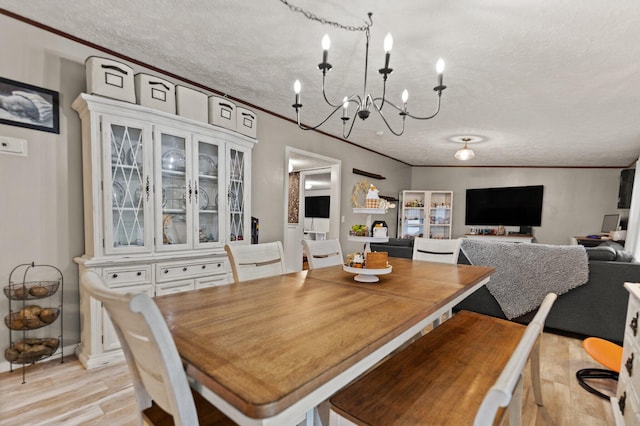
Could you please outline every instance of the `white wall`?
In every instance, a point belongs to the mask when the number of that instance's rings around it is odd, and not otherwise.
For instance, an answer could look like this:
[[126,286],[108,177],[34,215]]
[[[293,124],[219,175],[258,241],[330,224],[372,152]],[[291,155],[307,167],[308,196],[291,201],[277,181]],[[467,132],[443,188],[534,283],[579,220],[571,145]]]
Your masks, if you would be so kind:
[[581,236],[599,233],[604,214],[620,212],[624,216],[628,215],[628,210],[617,210],[617,204],[620,169],[572,169],[550,168],[471,168],[467,167],[447,168],[419,167],[412,170],[412,189],[454,190],[453,215],[453,236],[458,237],[469,232],[469,226],[464,225],[466,189],[477,188],[535,185],[544,185],[542,226],[532,228],[538,243],[555,244],[568,244],[571,236]]
[[[0,275],[3,287],[7,283],[11,269],[22,263],[52,264],[62,271],[64,279],[64,309],[63,326],[66,345],[74,345],[78,340],[79,323],[77,267],[71,258],[84,252],[83,233],[82,184],[80,119],[69,106],[77,94],[85,89],[83,60],[89,51],[67,40],[52,36],[0,14],[0,50],[4,58],[0,61],[0,76],[60,92],[60,135],[0,124],[0,135],[25,139],[28,145],[28,156],[0,155],[0,191],[1,195],[0,222]],[[0,349],[9,345],[9,331],[3,324],[0,328]],[[9,311],[8,301],[2,293],[0,297],[0,316],[4,317]],[[59,319],[51,333],[59,334]]]
[[[386,180],[371,180],[379,189],[381,195],[397,195],[401,190],[410,186],[410,167],[398,162],[315,132],[302,132],[295,124],[262,112],[258,111],[258,143],[253,150],[254,162],[252,173],[252,184],[254,189],[252,195],[252,215],[260,219],[260,241],[265,242],[283,239],[284,209],[284,181],[287,170],[283,160],[285,145],[342,160],[341,215],[344,219],[340,238],[344,254],[362,249],[360,244],[347,241],[345,226],[364,222],[365,218],[352,212],[351,198],[354,187],[362,176],[352,174],[352,168],[369,171],[385,176]],[[376,219],[385,220],[393,229],[391,236],[395,234],[396,209],[384,215],[376,216]]]

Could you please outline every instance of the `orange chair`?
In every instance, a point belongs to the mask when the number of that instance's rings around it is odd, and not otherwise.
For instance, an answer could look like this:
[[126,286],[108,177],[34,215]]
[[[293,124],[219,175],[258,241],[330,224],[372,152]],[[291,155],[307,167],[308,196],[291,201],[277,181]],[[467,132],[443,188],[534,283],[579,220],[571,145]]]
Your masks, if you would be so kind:
[[609,396],[594,388],[585,382],[585,380],[594,379],[608,379],[617,381],[618,379],[622,361],[623,347],[600,338],[591,337],[583,340],[583,347],[588,354],[596,361],[607,369],[595,368],[590,368],[582,369],[576,372],[576,376],[579,383],[585,390],[598,396],[605,399],[610,400]]

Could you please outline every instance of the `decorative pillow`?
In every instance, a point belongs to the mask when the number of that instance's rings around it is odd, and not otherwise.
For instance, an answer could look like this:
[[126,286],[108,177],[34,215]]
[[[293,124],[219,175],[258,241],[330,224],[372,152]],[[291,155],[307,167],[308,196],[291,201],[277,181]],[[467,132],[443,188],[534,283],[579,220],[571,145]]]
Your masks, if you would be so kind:
[[597,246],[598,248],[603,247],[608,247],[614,249],[616,253],[616,259],[611,259],[619,262],[633,262],[634,258],[632,253],[624,250],[624,247],[620,244],[613,241],[608,240],[603,242]]
[[617,252],[616,261],[621,262],[634,262],[634,258],[632,253],[628,251],[620,250],[616,250],[616,254]]
[[600,244],[596,247],[610,247],[618,251],[619,250],[624,250],[624,247],[620,244],[616,242],[609,240],[605,240]]
[[604,261],[615,261],[617,257],[617,253],[615,249],[611,247],[607,246],[600,245],[595,247],[587,247],[586,250],[589,260]]

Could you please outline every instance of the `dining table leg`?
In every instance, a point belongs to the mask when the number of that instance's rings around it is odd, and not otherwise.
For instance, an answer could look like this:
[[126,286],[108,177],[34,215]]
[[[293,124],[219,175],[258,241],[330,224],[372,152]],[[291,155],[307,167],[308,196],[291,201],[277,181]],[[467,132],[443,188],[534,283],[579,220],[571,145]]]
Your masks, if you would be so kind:
[[322,421],[320,417],[319,412],[317,407],[314,407],[306,412],[305,426],[322,426]]

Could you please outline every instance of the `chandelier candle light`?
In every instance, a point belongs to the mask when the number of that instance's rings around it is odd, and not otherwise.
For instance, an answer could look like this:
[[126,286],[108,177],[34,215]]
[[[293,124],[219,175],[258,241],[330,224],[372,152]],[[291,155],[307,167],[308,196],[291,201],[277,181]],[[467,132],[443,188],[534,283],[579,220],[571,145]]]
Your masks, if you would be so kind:
[[[434,117],[440,112],[441,94],[447,88],[443,83],[443,73],[445,64],[442,58],[437,61],[436,68],[438,76],[438,84],[433,89],[437,94],[437,106],[435,111],[431,116],[422,117],[413,115],[408,112],[408,92],[406,88],[402,93],[402,107],[397,106],[386,98],[386,80],[393,70],[390,66],[390,57],[393,44],[393,38],[389,32],[384,39],[384,50],[385,54],[384,67],[377,71],[383,78],[383,89],[381,97],[373,97],[367,90],[368,57],[369,53],[370,28],[373,24],[372,19],[372,13],[368,13],[369,22],[362,27],[339,27],[352,30],[361,30],[365,32],[366,38],[365,64],[364,75],[364,85],[362,97],[356,94],[344,97],[341,103],[332,103],[327,97],[325,90],[326,73],[333,67],[328,61],[328,56],[330,45],[330,39],[327,33],[322,39],[322,62],[317,66],[322,73],[322,94],[326,103],[334,108],[325,119],[315,126],[309,127],[301,124],[300,111],[302,107],[301,100],[301,84],[299,80],[294,82],[295,102],[292,106],[296,112],[297,126],[304,130],[312,130],[322,126],[342,107],[343,136],[345,139],[349,137],[355,123],[355,114],[362,120],[366,120],[370,116],[372,108],[379,114],[387,127],[394,135],[399,136],[404,133],[406,117],[421,120],[426,120]],[[402,129],[398,131],[393,129],[383,113],[384,104],[388,104],[397,111],[402,118]],[[349,107],[352,103],[356,107],[353,121],[349,116]],[[351,120],[351,125],[347,126],[348,120]]]

